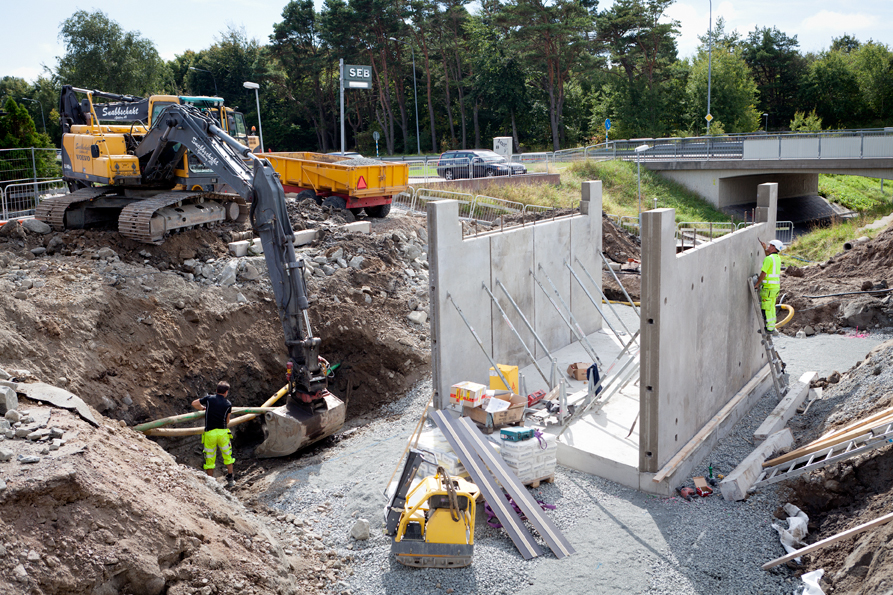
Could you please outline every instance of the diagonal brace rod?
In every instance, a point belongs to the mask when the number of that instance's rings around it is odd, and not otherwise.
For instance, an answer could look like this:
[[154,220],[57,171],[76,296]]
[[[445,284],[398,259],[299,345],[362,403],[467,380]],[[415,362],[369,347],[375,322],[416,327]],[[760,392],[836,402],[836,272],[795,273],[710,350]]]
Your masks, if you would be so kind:
[[515,336],[519,341],[535,367],[548,386],[549,380],[544,372],[537,363],[536,359],[518,332],[497,300],[485,283],[482,283],[482,287],[487,293],[501,314],[503,319]]
[[[587,352],[592,356],[594,361],[598,363],[599,367],[603,366],[595,351],[582,328],[573,314],[571,309],[565,301],[547,273],[540,263],[538,267],[542,272],[554,293],[568,314],[572,325],[568,323],[572,331],[574,331],[583,345],[587,348]],[[548,296],[548,294],[541,284],[539,285]],[[550,299],[558,310],[557,304]]]
[[[534,336],[537,342],[543,350],[547,357],[551,360],[553,359],[551,354],[545,344],[539,336],[520,308],[509,293],[503,284],[496,278],[496,284],[501,289],[517,312],[520,316],[527,327]],[[548,383],[550,387],[554,388],[553,383]]]
[[[598,311],[602,318],[614,334],[619,337],[619,333],[616,330],[608,321],[598,303],[586,288],[581,280],[569,263],[565,259],[564,263],[566,267],[571,273],[573,277]],[[606,295],[599,289],[598,285],[594,285],[596,289],[607,304],[626,332],[628,336],[634,335],[625,324],[611,304]]]
[[447,297],[453,304],[465,324],[474,337],[480,347],[491,364],[492,367],[497,373],[507,389],[511,392],[511,385],[505,377],[498,366],[487,351],[483,343],[472,326],[468,321],[460,308],[456,303],[448,291]]
[[[608,270],[616,282],[623,292],[629,303],[633,308],[636,314],[640,316],[640,313],[634,302],[619,279],[602,252],[598,251],[599,254]],[[595,285],[595,282],[583,264],[583,263],[576,259],[586,274]]]

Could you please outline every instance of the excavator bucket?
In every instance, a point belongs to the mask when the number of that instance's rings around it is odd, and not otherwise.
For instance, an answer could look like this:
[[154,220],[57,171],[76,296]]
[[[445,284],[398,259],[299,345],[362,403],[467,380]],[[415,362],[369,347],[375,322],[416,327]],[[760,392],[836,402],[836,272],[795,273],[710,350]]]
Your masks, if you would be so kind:
[[255,455],[260,458],[267,458],[287,456],[306,446],[332,435],[341,428],[345,420],[346,406],[342,401],[327,391],[324,398],[315,402],[312,411],[310,406],[291,401],[284,405],[264,414],[262,424],[265,440],[255,450]]

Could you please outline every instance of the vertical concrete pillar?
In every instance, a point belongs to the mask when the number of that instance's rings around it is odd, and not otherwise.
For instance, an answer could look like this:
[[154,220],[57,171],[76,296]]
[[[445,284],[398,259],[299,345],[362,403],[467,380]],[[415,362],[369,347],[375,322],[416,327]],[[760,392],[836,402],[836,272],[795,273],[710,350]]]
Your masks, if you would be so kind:
[[676,257],[675,244],[675,210],[665,208],[642,212],[641,336],[642,348],[640,359],[641,364],[640,379],[640,444],[639,469],[643,472],[657,472],[662,455],[658,452],[661,396],[660,375],[661,313],[664,297],[673,290],[672,283],[673,264]]
[[580,206],[582,214],[586,215],[592,213],[597,213],[599,216],[598,220],[600,224],[600,217],[602,209],[602,181],[587,181],[582,183],[581,188],[581,202]]
[[428,202],[427,208],[429,245],[433,248],[429,250],[429,289],[432,383],[434,391],[434,408],[439,409],[446,407],[450,395],[442,395],[440,377],[444,368],[443,355],[436,338],[441,337],[442,323],[445,314],[444,309],[449,305],[446,301],[446,291],[441,280],[446,258],[449,258],[450,248],[462,242],[462,229],[458,217],[458,202],[450,200]]
[[775,233],[777,217],[778,187],[778,183],[764,183],[757,186],[757,206],[755,216],[755,221],[769,223],[766,227],[769,235],[763,241],[767,242],[775,238]]

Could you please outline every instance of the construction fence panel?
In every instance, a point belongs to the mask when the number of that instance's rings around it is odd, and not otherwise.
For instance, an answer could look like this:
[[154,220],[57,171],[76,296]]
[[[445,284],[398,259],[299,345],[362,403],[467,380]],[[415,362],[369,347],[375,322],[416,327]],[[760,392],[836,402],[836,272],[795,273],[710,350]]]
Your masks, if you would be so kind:
[[507,214],[521,214],[525,205],[519,202],[510,201],[493,197],[481,195],[475,196],[472,212],[472,216],[475,220],[492,223],[502,219]]
[[[794,223],[790,221],[778,221],[776,224],[776,239],[787,245],[793,242]],[[741,222],[737,224],[736,229],[743,229],[756,224],[753,222]]]
[[4,219],[33,216],[38,203],[46,197],[68,194],[68,187],[62,179],[9,184],[2,190],[2,211]]
[[415,212],[416,189],[409,185],[406,190],[394,195],[391,202],[392,208],[404,211]]
[[639,217],[621,216],[619,222],[619,226],[624,230],[634,235],[639,236],[640,234]]
[[4,186],[8,183],[15,183],[29,180],[36,181],[60,178],[61,174],[61,166],[56,160],[57,150],[45,148],[24,148],[20,149],[0,149],[0,186]]
[[679,222],[677,226],[676,234],[677,240],[680,240],[683,248],[687,245],[694,247],[700,244],[706,243],[733,232],[739,229],[734,222]]
[[427,214],[427,206],[428,202],[447,199],[456,200],[459,204],[459,215],[460,219],[472,219],[472,212],[474,204],[474,196],[469,193],[464,193],[435,189],[419,188],[415,194],[414,209]]

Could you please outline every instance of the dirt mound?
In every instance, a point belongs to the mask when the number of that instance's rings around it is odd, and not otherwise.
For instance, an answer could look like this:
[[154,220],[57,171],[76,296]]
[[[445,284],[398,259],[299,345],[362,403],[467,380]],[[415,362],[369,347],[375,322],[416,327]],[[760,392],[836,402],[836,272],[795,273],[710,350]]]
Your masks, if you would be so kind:
[[[641,241],[638,237],[615,225],[607,216],[603,214],[603,252],[610,261],[621,264],[621,270],[615,271],[625,290],[634,301],[639,301],[641,294],[641,277],[640,272],[641,252]],[[626,301],[626,297],[609,271],[603,271],[602,278],[604,292],[609,299],[619,301]]]
[[[217,482],[200,471],[179,465],[156,444],[100,415],[100,427],[95,428],[69,412],[22,401],[20,410],[62,433],[62,446],[48,452],[45,443],[19,439],[2,442],[12,460],[0,464],[5,485],[0,494],[0,523],[5,539],[0,551],[0,593],[62,594],[67,593],[178,595],[189,593],[257,594],[318,592],[322,570],[326,569],[326,580],[337,580],[339,570],[327,568],[337,562],[296,524],[298,519],[274,518],[246,509]],[[28,465],[22,457],[40,459]]]
[[[893,321],[893,305],[889,292],[883,292],[893,281],[890,271],[893,264],[893,229],[889,229],[874,239],[852,243],[853,248],[831,257],[827,262],[800,267],[788,267],[782,280],[781,293],[787,295],[785,302],[794,307],[796,314],[790,323],[785,327],[784,332],[789,333],[811,326],[816,332],[837,332],[844,327],[864,329],[889,326]],[[860,292],[875,289],[878,293],[822,297],[831,294]]]
[[[285,359],[282,331],[263,257],[235,259],[226,254],[232,229],[217,228],[172,234],[160,247],[136,244],[111,231],[79,231],[42,235],[27,233],[0,238],[0,363],[27,369],[52,382],[61,382],[102,412],[132,424],[187,411],[189,401],[211,390],[219,378],[230,379],[234,405],[257,405],[279,389],[284,379]],[[349,398],[348,416],[362,415],[378,405],[398,397],[428,369],[428,326],[411,323],[406,316],[414,310],[427,310],[426,236],[422,224],[388,221],[386,232],[367,235],[337,231],[329,219],[321,223],[318,241],[298,251],[308,264],[311,326],[323,340],[321,354],[340,367],[331,381],[333,393]],[[37,256],[31,250],[43,248],[53,254]]]

